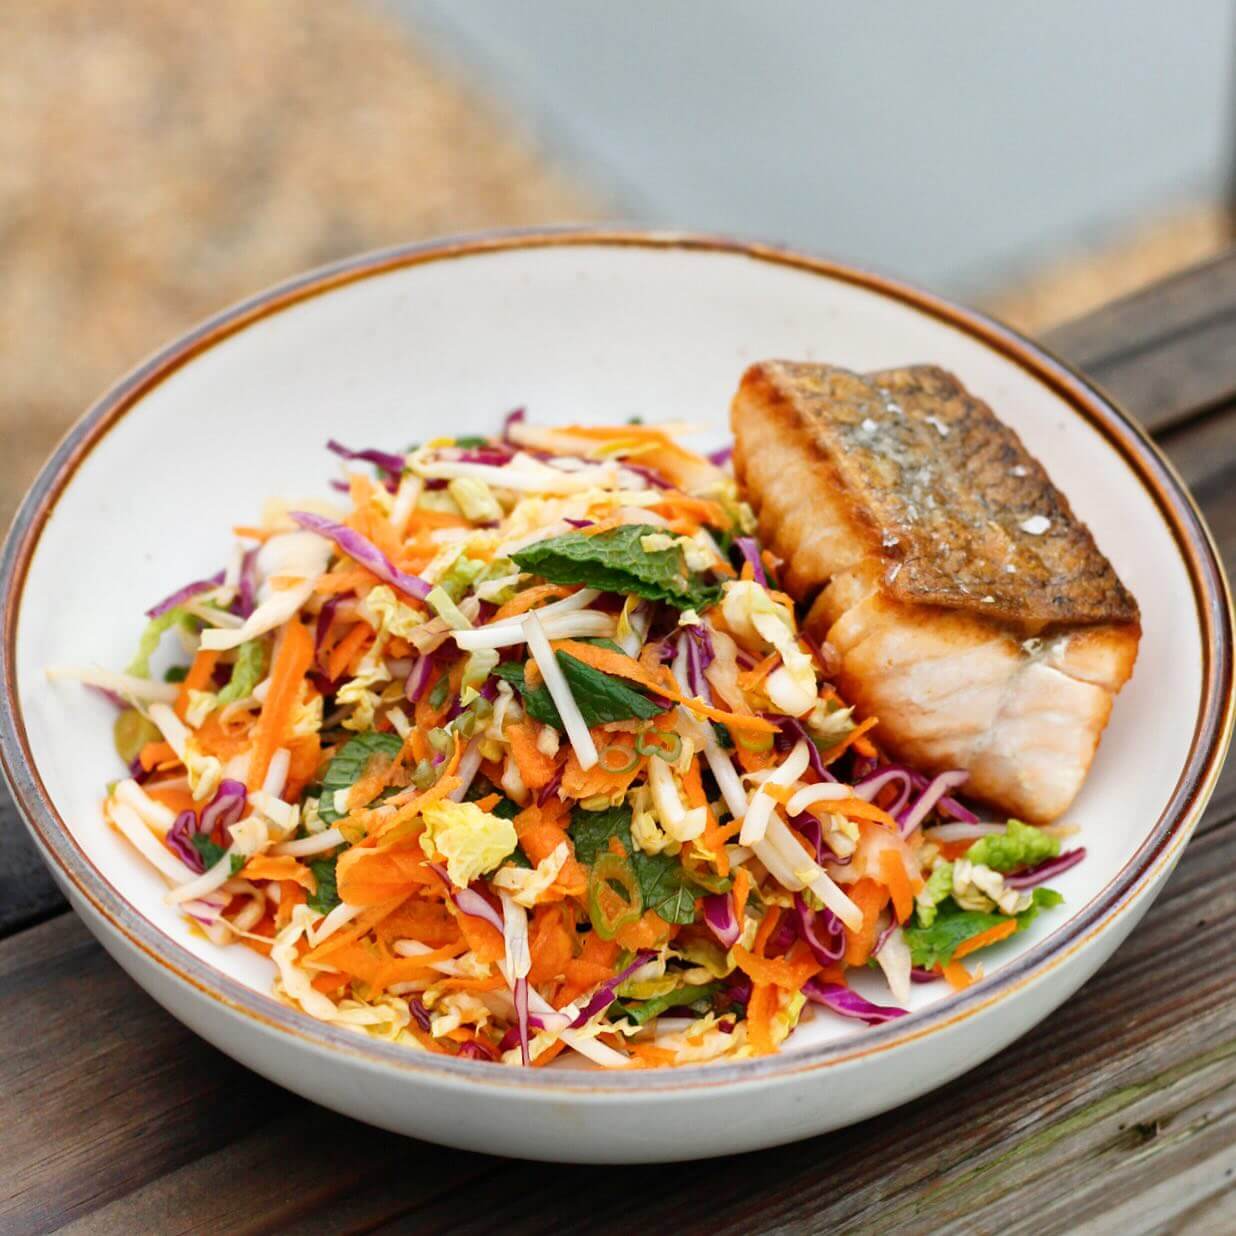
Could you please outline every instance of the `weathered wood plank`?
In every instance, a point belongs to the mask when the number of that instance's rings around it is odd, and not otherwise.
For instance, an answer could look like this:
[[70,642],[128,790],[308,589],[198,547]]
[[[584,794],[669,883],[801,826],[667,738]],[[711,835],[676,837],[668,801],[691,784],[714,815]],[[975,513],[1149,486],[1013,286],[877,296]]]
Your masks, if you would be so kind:
[[1236,388],[1236,257],[1230,252],[1178,274],[1047,333],[1045,344],[1095,379],[1148,427],[1156,431],[1182,420],[1202,409],[1227,400]]

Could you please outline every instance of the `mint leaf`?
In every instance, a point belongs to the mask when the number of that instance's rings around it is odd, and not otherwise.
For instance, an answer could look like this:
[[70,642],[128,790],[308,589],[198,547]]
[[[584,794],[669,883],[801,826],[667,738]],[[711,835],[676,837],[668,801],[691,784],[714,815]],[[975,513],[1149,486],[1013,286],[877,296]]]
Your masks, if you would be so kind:
[[217,699],[220,706],[241,699],[248,698],[264,676],[268,659],[266,645],[262,640],[249,640],[239,646],[229,681],[218,693]]
[[174,665],[165,670],[163,678],[165,683],[180,683],[184,681],[187,676],[189,667],[181,665]]
[[317,882],[317,891],[307,897],[307,903],[310,908],[324,915],[328,913],[342,902],[337,889],[337,857],[310,862],[309,866]]
[[694,922],[696,917],[696,899],[705,895],[705,891],[690,878],[678,858],[663,854],[648,855],[636,850],[632,860],[640,885],[645,907],[654,910],[665,922],[685,925]]
[[574,844],[576,859],[591,867],[599,853],[607,852],[610,838],[616,835],[629,857],[634,849],[630,830],[632,815],[631,809],[626,806],[614,806],[601,811],[588,811],[578,807],[573,811],[569,832]]
[[1060,853],[1061,843],[1059,839],[1035,827],[1010,819],[1004,833],[983,837],[970,846],[964,857],[972,863],[984,865],[995,871],[1006,874],[1021,869],[1031,867]]
[[[1010,917],[1000,913],[962,910],[951,897],[935,907],[934,921],[929,925],[921,925],[917,911],[913,923],[904,929],[905,939],[910,948],[913,965],[927,969],[951,961],[956,950],[965,941],[1006,921]],[[1061,904],[1063,897],[1052,889],[1036,888],[1033,892],[1033,903],[1016,917],[1018,933],[1029,926],[1040,910]]]
[[[556,657],[586,724],[591,727],[609,722],[634,718],[651,719],[659,715],[664,709],[642,692],[619,679],[588,666],[566,653],[558,652]],[[565,728],[547,687],[543,684],[535,689],[527,688],[524,667],[512,661],[495,666],[493,673],[511,683],[521,694],[526,710],[530,716],[561,731]]]
[[716,603],[722,593],[720,587],[687,570],[682,552],[678,547],[648,552],[641,545],[642,538],[665,531],[651,525],[625,525],[589,537],[575,531],[535,543],[513,554],[512,559],[522,569],[555,583],[582,585],[624,595],[637,595],[653,601],[664,601],[680,609],[704,610]]
[[[190,840],[201,857],[206,870],[211,869],[221,860],[226,852],[225,847],[218,845],[207,834],[195,833],[191,835]],[[238,854],[232,854],[230,866],[232,875],[236,875],[245,866],[246,856]]]
[[393,758],[401,750],[402,742],[396,734],[371,731],[352,737],[333,758],[322,780],[322,791],[319,803],[319,818],[327,824],[333,824],[343,816],[335,807],[335,795],[338,790],[349,788],[361,778],[370,759],[376,754],[383,754]]
[[632,815],[630,808],[624,805],[593,812],[577,808],[573,813],[570,830],[577,860],[590,867],[599,855],[608,851],[611,837],[617,837],[630,859],[639,884],[645,908],[653,910],[668,923],[688,924],[696,920],[695,901],[706,893],[689,875],[678,858],[663,854],[647,855],[633,845],[630,828]]

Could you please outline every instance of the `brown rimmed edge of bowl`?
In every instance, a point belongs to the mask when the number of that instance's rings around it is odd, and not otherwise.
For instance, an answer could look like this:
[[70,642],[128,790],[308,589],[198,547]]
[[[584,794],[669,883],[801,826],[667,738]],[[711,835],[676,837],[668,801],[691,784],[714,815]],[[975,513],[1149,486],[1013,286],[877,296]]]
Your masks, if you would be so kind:
[[[0,576],[6,583],[0,614],[0,763],[30,831],[57,874],[128,942],[175,977],[239,1016],[317,1047],[423,1076],[426,1081],[459,1081],[542,1093],[653,1094],[779,1079],[881,1053],[963,1021],[1047,974],[1132,909],[1160,872],[1177,858],[1211,794],[1230,741],[1234,717],[1231,599],[1217,552],[1199,511],[1172,467],[1146,433],[1090,382],[1048,351],[988,317],[888,277],[767,244],[699,234],[567,228],[489,233],[396,247],[350,258],[286,281],[212,317],[142,363],[96,402],[63,439],[36,479],[14,519],[0,556]],[[200,354],[259,320],[348,283],[423,264],[522,250],[565,247],[637,248],[726,254],[857,285],[951,326],[1010,360],[1061,398],[1105,438],[1137,475],[1169,527],[1190,573],[1202,636],[1203,695],[1186,763],[1164,811],[1140,848],[1101,892],[1054,932],[993,976],[926,1009],[848,1039],[796,1052],[740,1061],[636,1072],[518,1070],[416,1052],[326,1025],[240,983],[198,959],[142,916],[103,876],[60,819],[32,759],[14,678],[17,626],[27,571],[47,521],[78,466],[109,430],[151,390]]]

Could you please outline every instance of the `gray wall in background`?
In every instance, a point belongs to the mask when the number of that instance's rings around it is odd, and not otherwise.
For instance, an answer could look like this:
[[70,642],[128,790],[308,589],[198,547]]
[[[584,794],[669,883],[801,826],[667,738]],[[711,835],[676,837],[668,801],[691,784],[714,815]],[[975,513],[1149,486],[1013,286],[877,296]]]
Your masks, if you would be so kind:
[[976,295],[1042,259],[1154,212],[1222,192],[1230,146],[1233,15],[1229,0],[1037,0],[1033,3],[930,0],[699,0],[385,0],[502,104],[510,106],[539,140],[627,214],[644,222],[728,231],[791,243],[893,272],[953,293]]

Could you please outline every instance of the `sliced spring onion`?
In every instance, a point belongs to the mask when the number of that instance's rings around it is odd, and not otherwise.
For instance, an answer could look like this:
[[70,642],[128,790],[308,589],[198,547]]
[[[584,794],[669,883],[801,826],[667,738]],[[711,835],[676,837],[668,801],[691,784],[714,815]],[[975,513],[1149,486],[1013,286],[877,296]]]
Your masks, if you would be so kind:
[[605,772],[617,775],[624,774],[633,770],[640,763],[640,754],[632,747],[613,743],[599,750],[599,767]]
[[635,735],[635,750],[642,756],[656,756],[668,763],[673,764],[680,758],[682,751],[682,738],[674,731],[655,730],[649,729]]
[[638,879],[630,861],[623,856],[610,852],[603,852],[597,855],[589,876],[589,915],[594,929],[603,940],[612,940],[622,928],[638,921],[643,911],[642,895]]

